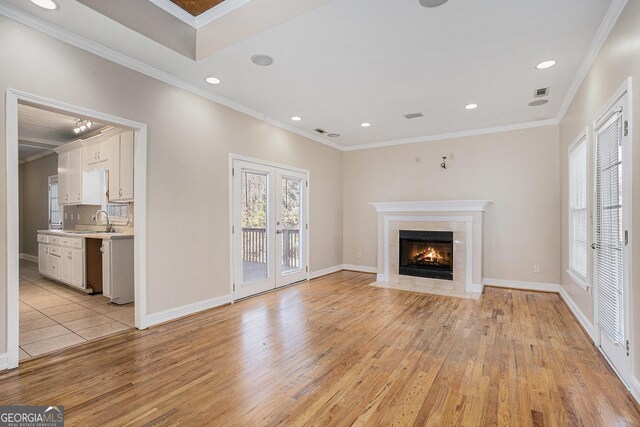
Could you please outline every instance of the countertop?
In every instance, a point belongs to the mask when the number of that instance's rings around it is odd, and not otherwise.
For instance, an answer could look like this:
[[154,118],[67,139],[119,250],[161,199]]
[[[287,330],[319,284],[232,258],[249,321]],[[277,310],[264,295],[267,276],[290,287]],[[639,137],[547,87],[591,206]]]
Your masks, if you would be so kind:
[[88,238],[108,240],[125,239],[130,239],[134,238],[134,233],[110,233],[95,231],[65,230],[38,230],[37,233],[40,234],[46,234],[50,235],[67,237],[80,238]]

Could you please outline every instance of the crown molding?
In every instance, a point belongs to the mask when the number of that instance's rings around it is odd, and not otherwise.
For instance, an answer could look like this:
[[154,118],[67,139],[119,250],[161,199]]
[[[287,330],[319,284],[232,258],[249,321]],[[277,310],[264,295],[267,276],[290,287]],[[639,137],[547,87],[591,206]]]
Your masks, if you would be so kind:
[[191,26],[191,27],[196,28],[196,18],[188,12],[169,0],[147,0],[157,6],[178,19],[184,23]]
[[43,149],[44,151],[40,153],[31,156],[19,161],[20,164],[24,164],[50,155],[55,154],[55,151],[51,149]]
[[598,54],[623,11],[629,0],[614,0],[611,4],[597,32],[592,41],[587,54],[583,60],[571,84],[559,111],[556,119],[559,124],[561,122],[593,64]]
[[426,142],[438,141],[457,138],[510,131],[549,126],[558,125],[557,119],[550,119],[538,121],[530,122],[487,128],[477,129],[473,130],[432,135],[380,142],[376,143],[364,144],[344,147],[342,151],[352,151],[375,148]]
[[155,5],[185,23],[197,30],[198,29],[211,23],[229,13],[250,2],[252,0],[226,0],[205,12],[197,16],[194,16],[169,0],[147,0]]
[[226,0],[209,10],[195,17],[195,28],[198,29],[205,26],[227,14],[250,2],[252,0]]
[[335,149],[342,150],[341,146],[323,139],[306,131],[298,129],[267,116],[263,113],[232,100],[209,92],[199,87],[168,73],[148,65],[121,53],[30,14],[16,7],[0,1],[0,14],[29,27],[76,47],[115,63],[155,79],[187,91],[229,108],[296,134]]

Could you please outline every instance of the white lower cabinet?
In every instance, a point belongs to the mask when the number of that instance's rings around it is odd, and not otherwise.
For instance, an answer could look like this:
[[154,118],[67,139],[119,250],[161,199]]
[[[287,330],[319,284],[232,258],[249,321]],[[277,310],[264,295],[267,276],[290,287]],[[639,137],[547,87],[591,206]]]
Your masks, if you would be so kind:
[[39,272],[43,275],[47,275],[49,271],[48,262],[48,244],[44,243],[38,243],[38,258]]
[[49,254],[48,259],[48,266],[49,272],[48,276],[56,280],[61,280],[60,270],[61,262],[60,257],[55,255]]
[[44,243],[39,243],[39,269],[40,273],[46,276],[77,288],[86,289],[85,270],[85,260],[84,239],[80,238],[64,238],[50,238],[48,244]]

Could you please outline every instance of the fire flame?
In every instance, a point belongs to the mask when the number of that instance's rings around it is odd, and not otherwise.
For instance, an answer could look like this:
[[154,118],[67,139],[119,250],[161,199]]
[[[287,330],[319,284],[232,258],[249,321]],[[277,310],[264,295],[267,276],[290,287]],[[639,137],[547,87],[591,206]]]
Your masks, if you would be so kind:
[[421,262],[419,261],[426,262],[438,263],[444,260],[444,257],[435,250],[430,247],[424,251],[414,256],[413,259],[414,262]]

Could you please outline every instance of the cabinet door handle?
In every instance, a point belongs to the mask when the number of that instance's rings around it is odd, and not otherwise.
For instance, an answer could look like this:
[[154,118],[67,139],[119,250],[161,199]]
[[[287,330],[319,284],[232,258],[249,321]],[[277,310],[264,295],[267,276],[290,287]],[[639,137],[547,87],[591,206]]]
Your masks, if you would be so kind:
[[122,188],[120,188],[119,191],[119,195],[122,196]]

